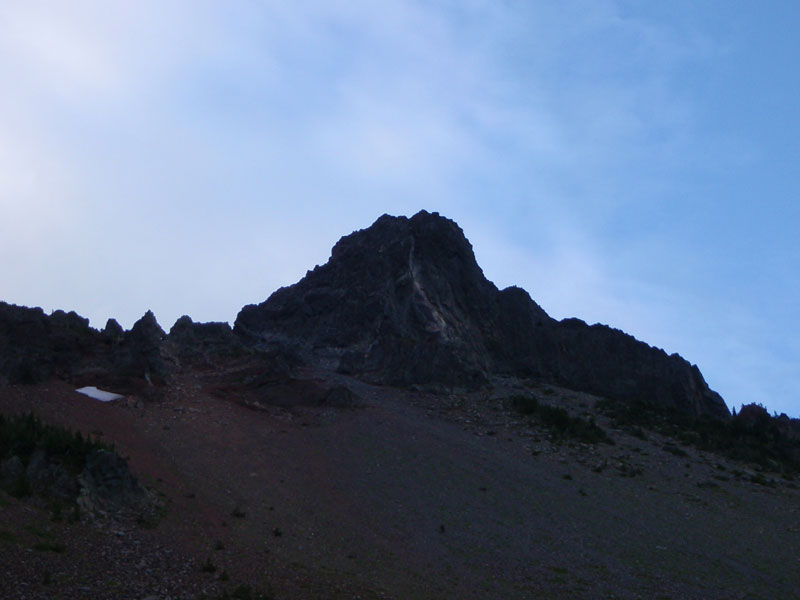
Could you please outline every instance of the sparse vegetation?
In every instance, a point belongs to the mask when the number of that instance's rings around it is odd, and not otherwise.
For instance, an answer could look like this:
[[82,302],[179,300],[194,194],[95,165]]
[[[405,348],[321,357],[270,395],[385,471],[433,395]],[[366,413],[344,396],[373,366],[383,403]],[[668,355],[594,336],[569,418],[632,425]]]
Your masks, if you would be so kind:
[[49,532],[40,530],[41,529],[29,524],[24,526],[24,529],[36,537],[46,539],[52,539],[53,535]]
[[33,549],[39,551],[48,551],[56,553],[63,553],[66,551],[66,547],[64,544],[55,542],[47,541],[36,542],[33,546]]
[[[87,456],[96,449],[111,449],[108,445],[64,428],[43,423],[40,418],[32,413],[25,415],[7,417],[0,414],[0,459],[16,456],[26,465],[36,449],[43,449],[49,460],[55,460],[73,473],[78,473],[84,467]],[[17,493],[11,495],[26,495],[30,493],[23,482],[18,482],[14,489]]]
[[241,585],[234,589],[232,594],[232,598],[239,600],[253,600],[253,592],[252,588],[248,585]]
[[682,449],[671,443],[668,443],[663,446],[663,450],[672,454],[679,457],[687,457],[688,453]]
[[[789,477],[800,472],[800,440],[786,432],[778,418],[769,415],[764,408],[754,405],[726,420],[707,417],[693,418],[674,411],[664,410],[643,402],[618,402],[607,400],[597,404],[602,411],[612,417],[616,426],[630,432],[639,428],[645,428],[671,437],[681,443],[694,446],[700,450],[712,452]],[[685,451],[672,444],[666,444],[663,449],[677,455],[686,455]]]
[[642,468],[623,462],[618,467],[618,472],[621,477],[628,477],[632,478],[643,474]]
[[55,522],[59,522],[63,521],[63,504],[59,501],[54,501],[51,505],[51,521]]
[[7,530],[0,530],[0,541],[12,543],[16,542],[16,538],[15,534]]
[[214,573],[216,570],[216,566],[214,565],[209,556],[206,560],[201,567],[201,572],[208,573]]
[[558,440],[569,439],[592,444],[601,442],[614,445],[614,442],[601,427],[597,425],[592,417],[585,419],[573,416],[565,409],[545,404],[540,404],[535,396],[529,395],[519,395],[510,398],[510,403],[513,408],[522,415],[531,417],[537,422],[547,428],[553,438]]
[[761,473],[754,473],[750,478],[751,482],[759,485],[771,487],[775,487],[776,483],[773,479],[768,479]]
[[275,596],[270,592],[259,591],[248,585],[238,585],[231,592],[226,591],[219,595],[212,597],[204,595],[200,596],[197,600],[273,600]]
[[32,495],[32,489],[27,477],[24,473],[15,479],[8,492],[12,496],[16,498],[23,498]]

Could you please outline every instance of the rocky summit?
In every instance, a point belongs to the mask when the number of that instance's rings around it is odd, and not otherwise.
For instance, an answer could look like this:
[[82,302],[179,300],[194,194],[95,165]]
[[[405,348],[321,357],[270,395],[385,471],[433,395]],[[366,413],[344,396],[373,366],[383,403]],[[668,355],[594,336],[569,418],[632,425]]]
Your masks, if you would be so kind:
[[279,289],[261,304],[243,307],[235,322],[234,332],[250,345],[263,348],[288,347],[312,365],[356,376],[371,382],[397,386],[422,385],[469,388],[484,384],[500,375],[548,382],[625,401],[640,401],[694,416],[703,415],[724,418],[730,414],[722,398],[710,389],[696,366],[605,325],[589,325],[577,319],[554,320],[519,287],[500,290],[483,275],[467,238],[456,223],[436,213],[422,211],[410,218],[383,215],[370,227],[342,238],[333,248],[329,262],[316,268],[294,285]]

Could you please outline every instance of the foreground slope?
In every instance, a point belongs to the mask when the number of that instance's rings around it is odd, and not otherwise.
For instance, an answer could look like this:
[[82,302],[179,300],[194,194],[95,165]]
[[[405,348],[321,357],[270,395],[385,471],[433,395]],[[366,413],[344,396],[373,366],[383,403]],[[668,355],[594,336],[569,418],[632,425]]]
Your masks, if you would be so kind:
[[[207,386],[207,374],[185,373],[177,376],[161,402],[103,404],[84,399],[59,384],[8,387],[0,399],[4,413],[35,407],[46,419],[98,433],[128,458],[135,473],[164,499],[167,509],[161,521],[145,528],[111,524],[108,535],[94,540],[113,554],[122,541],[137,563],[115,565],[113,590],[72,552],[81,549],[79,539],[57,539],[67,550],[61,553],[26,553],[25,531],[0,516],[0,529],[16,535],[0,555],[2,572],[13,574],[0,583],[3,598],[50,598],[55,588],[70,598],[140,598],[156,594],[173,567],[163,556],[188,556],[197,581],[183,591],[169,587],[171,598],[195,598],[204,585],[215,595],[243,583],[272,593],[273,598],[671,598],[792,598],[799,584],[798,490],[790,481],[757,482],[752,469],[688,447],[676,447],[653,432],[642,439],[613,429],[598,413],[598,422],[617,443],[586,444],[554,439],[547,430],[508,409],[508,397],[521,389],[447,396],[390,389],[320,372],[305,372],[305,379],[332,377],[360,397],[360,408],[294,406],[251,409]],[[528,390],[554,404],[594,413],[595,397],[551,387]],[[29,576],[20,587],[19,558],[47,561],[50,581]],[[45,513],[34,528],[60,535]],[[204,573],[201,565],[209,560],[217,571]],[[18,500],[0,498],[17,513]]]

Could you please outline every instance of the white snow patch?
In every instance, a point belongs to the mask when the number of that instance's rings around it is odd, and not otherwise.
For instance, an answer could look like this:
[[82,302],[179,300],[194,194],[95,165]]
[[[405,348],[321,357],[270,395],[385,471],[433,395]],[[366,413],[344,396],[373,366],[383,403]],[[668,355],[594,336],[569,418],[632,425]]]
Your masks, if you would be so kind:
[[93,386],[87,386],[75,390],[77,392],[83,394],[102,402],[106,402],[115,400],[124,399],[123,395],[101,390]]

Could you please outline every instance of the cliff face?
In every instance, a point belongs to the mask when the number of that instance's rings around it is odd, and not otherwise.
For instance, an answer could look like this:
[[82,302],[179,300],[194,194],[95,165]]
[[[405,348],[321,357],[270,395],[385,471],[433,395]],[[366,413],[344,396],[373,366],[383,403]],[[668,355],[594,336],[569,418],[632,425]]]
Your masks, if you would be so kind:
[[116,321],[110,320],[102,332],[91,328],[88,320],[72,312],[56,311],[48,316],[39,308],[21,307],[0,302],[0,383],[36,383],[54,377],[80,385],[89,384],[112,384],[118,390],[138,389],[145,385],[163,382],[168,370],[161,357],[161,345],[166,336],[149,310],[129,331],[124,331]]
[[248,346],[290,348],[311,364],[355,375],[376,382],[394,385],[438,383],[453,386],[470,386],[485,382],[493,375],[529,377],[623,400],[645,401],[693,415],[729,416],[722,397],[709,389],[698,369],[676,355],[670,356],[619,331],[602,325],[589,326],[575,318],[556,322],[521,289],[512,287],[501,291],[485,278],[463,233],[454,221],[423,211],[411,218],[383,216],[368,228],[346,236],[335,245],[328,263],[309,272],[299,283],[279,290],[263,303],[244,307],[236,319],[234,331]]
[[[483,330],[497,312],[498,291],[483,275],[474,258],[471,247],[456,224],[435,215],[421,213],[410,219],[383,216],[371,227],[343,238],[333,248],[330,262],[310,272],[296,285],[280,289],[261,305],[244,307],[235,322],[234,331],[255,344],[281,342],[296,348],[304,357],[327,367],[365,376],[373,380],[397,385],[430,382],[483,382],[492,370],[491,356],[486,351]],[[539,309],[542,319],[547,316]]]

